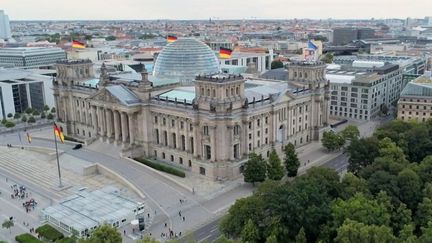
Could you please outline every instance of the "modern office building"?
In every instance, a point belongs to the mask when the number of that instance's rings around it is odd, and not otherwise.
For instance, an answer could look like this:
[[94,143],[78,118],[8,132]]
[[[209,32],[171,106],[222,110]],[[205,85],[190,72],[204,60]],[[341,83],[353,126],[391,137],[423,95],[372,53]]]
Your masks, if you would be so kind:
[[54,100],[52,88],[52,78],[48,76],[38,74],[29,70],[15,69],[0,69],[0,119],[6,119],[8,114],[22,113],[29,107],[42,111],[44,106],[54,107]]
[[[209,74],[196,76],[192,83],[167,83],[148,80],[147,72],[143,67],[140,80],[112,79],[103,64],[99,80],[94,78],[93,64],[89,61],[60,61],[57,66],[57,78],[54,89],[59,124],[66,134],[87,142],[98,140],[122,147],[122,156],[136,157],[142,156],[178,166],[214,180],[234,179],[240,176],[249,153],[254,152],[267,157],[273,148],[282,155],[282,147],[289,143],[300,146],[319,139],[320,129],[328,125],[329,86],[325,78],[325,64],[318,62],[298,62],[288,64],[289,76],[288,81],[280,81],[260,79],[248,79],[240,75],[218,74],[210,74],[219,69],[219,65],[214,66],[215,54],[207,60],[207,66],[201,66],[201,55],[189,55],[208,48],[203,42],[204,47],[194,45],[190,48],[178,49],[173,45],[167,45],[163,59],[160,55],[156,64],[159,74],[173,74],[172,64],[177,62],[179,57],[188,56],[188,62],[178,64],[186,70],[210,70]],[[184,73],[180,72],[176,75],[183,77]]]
[[66,55],[65,51],[60,48],[29,47],[18,47],[16,48],[4,48],[0,49],[0,65],[13,65],[14,67],[25,68],[53,68],[54,64],[59,60],[66,59]]
[[367,39],[374,38],[375,34],[373,29],[367,28],[358,28],[344,27],[342,28],[335,28],[333,31],[333,44],[337,46],[340,45],[345,45],[350,43],[355,40]]
[[7,40],[11,38],[12,37],[11,32],[10,26],[9,19],[8,15],[5,14],[4,10],[0,10],[0,39]]
[[413,119],[419,121],[425,121],[432,118],[432,81],[431,72],[427,72],[425,75],[421,76],[410,82],[406,86],[403,90],[400,96],[398,103],[398,111],[397,115],[398,119],[405,120],[409,120]]
[[398,65],[392,64],[381,65],[370,68],[356,69],[355,68],[342,70],[340,69],[327,70],[326,74],[326,78],[330,81],[331,99],[329,112],[332,117],[341,117],[350,119],[369,120],[377,116],[382,111],[388,109],[396,103],[403,88],[402,72]]

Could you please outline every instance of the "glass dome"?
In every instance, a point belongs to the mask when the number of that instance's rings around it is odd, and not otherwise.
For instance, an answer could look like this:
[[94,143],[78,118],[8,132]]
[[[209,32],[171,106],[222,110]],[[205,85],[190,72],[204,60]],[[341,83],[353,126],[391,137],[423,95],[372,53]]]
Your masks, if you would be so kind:
[[162,50],[158,56],[154,66],[153,73],[154,77],[163,79],[166,78],[171,78],[176,79],[182,82],[190,82],[194,80],[197,75],[210,75],[220,73],[220,67],[219,62],[214,52],[205,44],[193,38],[180,38],[176,41],[169,44]]

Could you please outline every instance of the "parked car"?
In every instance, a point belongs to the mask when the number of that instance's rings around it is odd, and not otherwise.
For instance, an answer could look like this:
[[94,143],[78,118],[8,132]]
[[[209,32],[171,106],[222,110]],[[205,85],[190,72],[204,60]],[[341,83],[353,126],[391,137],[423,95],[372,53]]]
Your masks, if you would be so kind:
[[82,148],[82,144],[77,144],[71,149],[76,150]]

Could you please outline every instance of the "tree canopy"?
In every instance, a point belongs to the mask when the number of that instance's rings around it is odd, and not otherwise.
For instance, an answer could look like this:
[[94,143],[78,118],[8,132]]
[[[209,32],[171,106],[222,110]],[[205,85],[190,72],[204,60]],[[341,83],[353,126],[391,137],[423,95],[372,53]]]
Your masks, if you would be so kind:
[[282,62],[283,61],[277,60],[273,60],[275,61],[272,61],[271,65],[271,69],[283,68],[284,66]]
[[[342,178],[332,169],[320,167],[313,167],[305,174],[286,181],[264,181],[255,191],[252,196],[238,200],[229,210],[222,220],[220,230],[226,237],[247,242],[385,242],[432,242],[432,153],[428,144],[432,137],[432,121],[421,124],[410,122],[395,121],[380,128],[370,138],[357,138],[357,132],[351,132],[332,134],[344,137],[351,141],[347,148],[349,159],[348,173]],[[419,153],[413,147],[419,146],[426,150]],[[423,136],[420,131],[428,136]]]

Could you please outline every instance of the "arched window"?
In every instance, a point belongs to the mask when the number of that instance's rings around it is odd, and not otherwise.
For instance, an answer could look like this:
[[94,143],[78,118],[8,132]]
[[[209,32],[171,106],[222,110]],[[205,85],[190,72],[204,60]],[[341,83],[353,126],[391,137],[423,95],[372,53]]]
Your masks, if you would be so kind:
[[302,72],[300,72],[299,75],[300,78],[302,78]]
[[210,96],[210,89],[207,89],[207,96]]
[[304,78],[307,78],[307,73],[305,71],[304,76]]
[[234,95],[234,90],[235,89],[231,88],[231,95]]
[[229,94],[229,90],[230,89],[226,88],[226,95],[228,98]]
[[236,87],[236,95],[239,95],[239,87]]
[[212,89],[212,97],[216,97],[216,94],[215,89]]
[[201,95],[204,95],[204,88],[201,88]]
[[297,76],[297,72],[294,72],[294,78],[298,77]]

